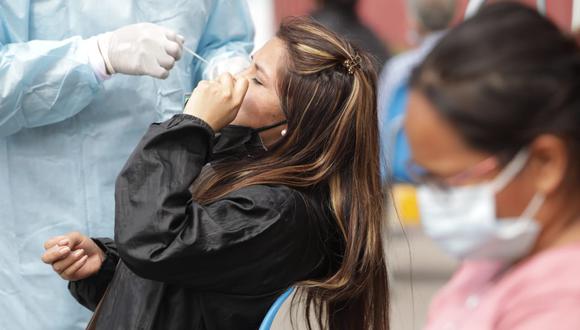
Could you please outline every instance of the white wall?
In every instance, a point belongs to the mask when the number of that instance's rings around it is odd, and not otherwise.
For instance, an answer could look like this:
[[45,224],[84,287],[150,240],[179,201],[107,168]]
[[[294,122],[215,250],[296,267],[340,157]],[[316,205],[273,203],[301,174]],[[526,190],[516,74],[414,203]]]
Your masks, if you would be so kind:
[[249,7],[255,26],[255,49],[259,49],[264,44],[276,33],[277,28],[275,25],[274,4],[274,0],[247,0]]

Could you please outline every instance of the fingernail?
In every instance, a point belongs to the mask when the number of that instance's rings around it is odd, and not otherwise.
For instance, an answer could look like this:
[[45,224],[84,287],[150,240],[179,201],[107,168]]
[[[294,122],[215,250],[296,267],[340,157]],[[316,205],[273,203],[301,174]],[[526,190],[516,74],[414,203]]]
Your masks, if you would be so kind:
[[61,254],[64,254],[70,251],[70,248],[67,246],[63,247],[62,246],[59,250],[60,255]]
[[57,244],[62,245],[66,245],[70,242],[69,241],[68,239],[64,239],[58,242],[60,243]]
[[84,253],[84,250],[82,249],[78,249],[80,250],[76,250],[73,254],[76,258],[77,257]]

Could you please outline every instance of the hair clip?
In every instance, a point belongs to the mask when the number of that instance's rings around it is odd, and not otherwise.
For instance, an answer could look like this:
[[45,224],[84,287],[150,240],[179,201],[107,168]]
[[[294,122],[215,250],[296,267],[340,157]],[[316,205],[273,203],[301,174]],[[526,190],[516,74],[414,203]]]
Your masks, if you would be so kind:
[[347,68],[349,74],[354,74],[354,70],[361,67],[361,58],[358,54],[353,57],[344,61],[343,64],[345,68]]

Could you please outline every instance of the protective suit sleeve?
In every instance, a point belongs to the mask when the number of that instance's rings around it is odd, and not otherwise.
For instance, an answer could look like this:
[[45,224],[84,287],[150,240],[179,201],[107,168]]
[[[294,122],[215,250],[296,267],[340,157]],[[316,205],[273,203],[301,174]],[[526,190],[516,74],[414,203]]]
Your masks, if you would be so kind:
[[[96,75],[91,65],[84,43],[88,41],[75,37],[60,41],[44,41],[40,40],[14,43],[8,43],[0,33],[0,138],[16,133],[22,129],[47,125],[62,121],[75,115],[88,105],[101,88],[101,81]],[[4,22],[0,14],[0,25]]]
[[204,32],[201,38],[197,49],[199,54],[209,61],[209,65],[195,59],[194,60],[197,70],[195,70],[196,74],[195,81],[206,79],[210,79],[216,76],[216,71],[220,73],[227,70],[228,63],[237,64],[240,59],[247,59],[253,48],[254,28],[253,23],[245,0],[216,0]]

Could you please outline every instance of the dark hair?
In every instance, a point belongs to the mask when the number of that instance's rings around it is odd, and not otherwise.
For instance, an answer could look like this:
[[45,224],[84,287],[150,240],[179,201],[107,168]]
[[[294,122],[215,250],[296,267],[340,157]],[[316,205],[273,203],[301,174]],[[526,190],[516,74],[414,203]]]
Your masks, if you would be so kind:
[[202,179],[193,197],[199,202],[205,204],[218,200],[233,191],[255,184],[283,185],[304,191],[322,192],[319,197],[328,208],[337,230],[337,239],[342,242],[341,251],[336,251],[340,259],[337,269],[323,279],[310,279],[297,284],[306,291],[308,307],[313,300],[317,305],[318,323],[327,325],[331,329],[365,329],[388,330],[389,297],[387,273],[381,236],[384,217],[386,196],[380,174],[379,139],[376,99],[376,74],[374,64],[369,54],[355,47],[347,41],[310,19],[297,18],[284,22],[276,36],[286,44],[286,65],[281,72],[278,87],[281,109],[287,114],[288,133],[269,149],[267,153],[256,158],[220,164],[214,167],[215,173]]
[[480,12],[448,33],[414,72],[411,79],[411,87],[423,93],[441,114],[454,126],[470,145],[477,149],[496,154],[513,154],[530,143],[541,134],[552,134],[568,140],[570,158],[575,159],[580,153],[580,52],[577,44],[573,38],[564,34],[549,20],[527,6],[513,2],[502,2],[484,7]]

